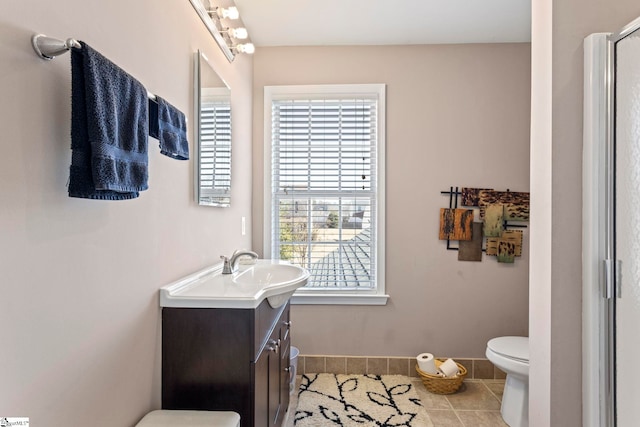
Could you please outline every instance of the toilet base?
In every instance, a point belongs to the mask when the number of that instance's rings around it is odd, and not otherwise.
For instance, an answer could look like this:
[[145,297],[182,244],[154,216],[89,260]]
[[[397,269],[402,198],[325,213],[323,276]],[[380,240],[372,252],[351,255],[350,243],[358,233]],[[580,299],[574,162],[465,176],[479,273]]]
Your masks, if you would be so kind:
[[528,427],[528,378],[524,379],[518,376],[508,374],[506,379],[504,391],[502,399],[501,410],[502,419],[511,427]]

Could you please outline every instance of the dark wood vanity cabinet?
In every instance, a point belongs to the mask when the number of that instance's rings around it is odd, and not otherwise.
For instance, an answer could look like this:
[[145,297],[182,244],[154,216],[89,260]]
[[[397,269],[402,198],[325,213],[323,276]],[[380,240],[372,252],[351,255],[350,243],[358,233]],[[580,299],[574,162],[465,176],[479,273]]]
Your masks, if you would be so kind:
[[164,307],[162,311],[162,409],[232,410],[240,414],[242,427],[264,427],[281,426],[289,404],[290,303],[274,309],[265,300],[255,309],[201,308],[174,308]]

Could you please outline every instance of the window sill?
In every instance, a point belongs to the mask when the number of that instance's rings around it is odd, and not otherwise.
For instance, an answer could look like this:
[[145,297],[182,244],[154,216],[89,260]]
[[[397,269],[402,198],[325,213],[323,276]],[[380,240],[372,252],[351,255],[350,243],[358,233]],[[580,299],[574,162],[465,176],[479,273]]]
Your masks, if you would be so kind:
[[291,301],[291,305],[378,305],[376,306],[386,305],[390,296],[385,294],[381,295],[377,294],[370,294],[366,295],[358,294],[328,294],[324,292],[319,292],[313,293],[309,292],[305,292],[302,294],[297,293],[292,296]]

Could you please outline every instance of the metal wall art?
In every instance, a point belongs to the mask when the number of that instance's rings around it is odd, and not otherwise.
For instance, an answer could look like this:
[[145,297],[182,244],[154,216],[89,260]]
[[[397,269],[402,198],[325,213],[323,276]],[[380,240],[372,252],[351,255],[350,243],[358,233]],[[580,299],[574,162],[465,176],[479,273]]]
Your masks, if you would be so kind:
[[[522,256],[523,236],[523,231],[512,228],[527,228],[522,222],[528,222],[530,213],[529,192],[496,191],[492,189],[461,187],[450,187],[449,191],[442,191],[441,194],[449,196],[449,208],[440,208],[440,222],[439,239],[447,242],[447,250],[458,250],[458,261],[482,261],[482,252],[489,256],[495,256],[499,263],[514,263],[516,258]],[[465,208],[458,208],[458,198]],[[458,241],[457,247],[452,246],[451,241]],[[480,222],[473,222],[475,217],[479,218]]]

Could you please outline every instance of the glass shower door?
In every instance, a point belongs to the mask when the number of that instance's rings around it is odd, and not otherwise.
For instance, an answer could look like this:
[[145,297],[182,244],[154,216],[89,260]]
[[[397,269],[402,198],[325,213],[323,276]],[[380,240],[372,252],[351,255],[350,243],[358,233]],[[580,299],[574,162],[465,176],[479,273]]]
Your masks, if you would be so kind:
[[615,301],[615,385],[616,426],[621,427],[628,427],[640,425],[640,357],[640,32],[637,25],[635,31],[630,31],[615,43],[615,128],[615,258],[621,262],[617,275],[618,289]]

